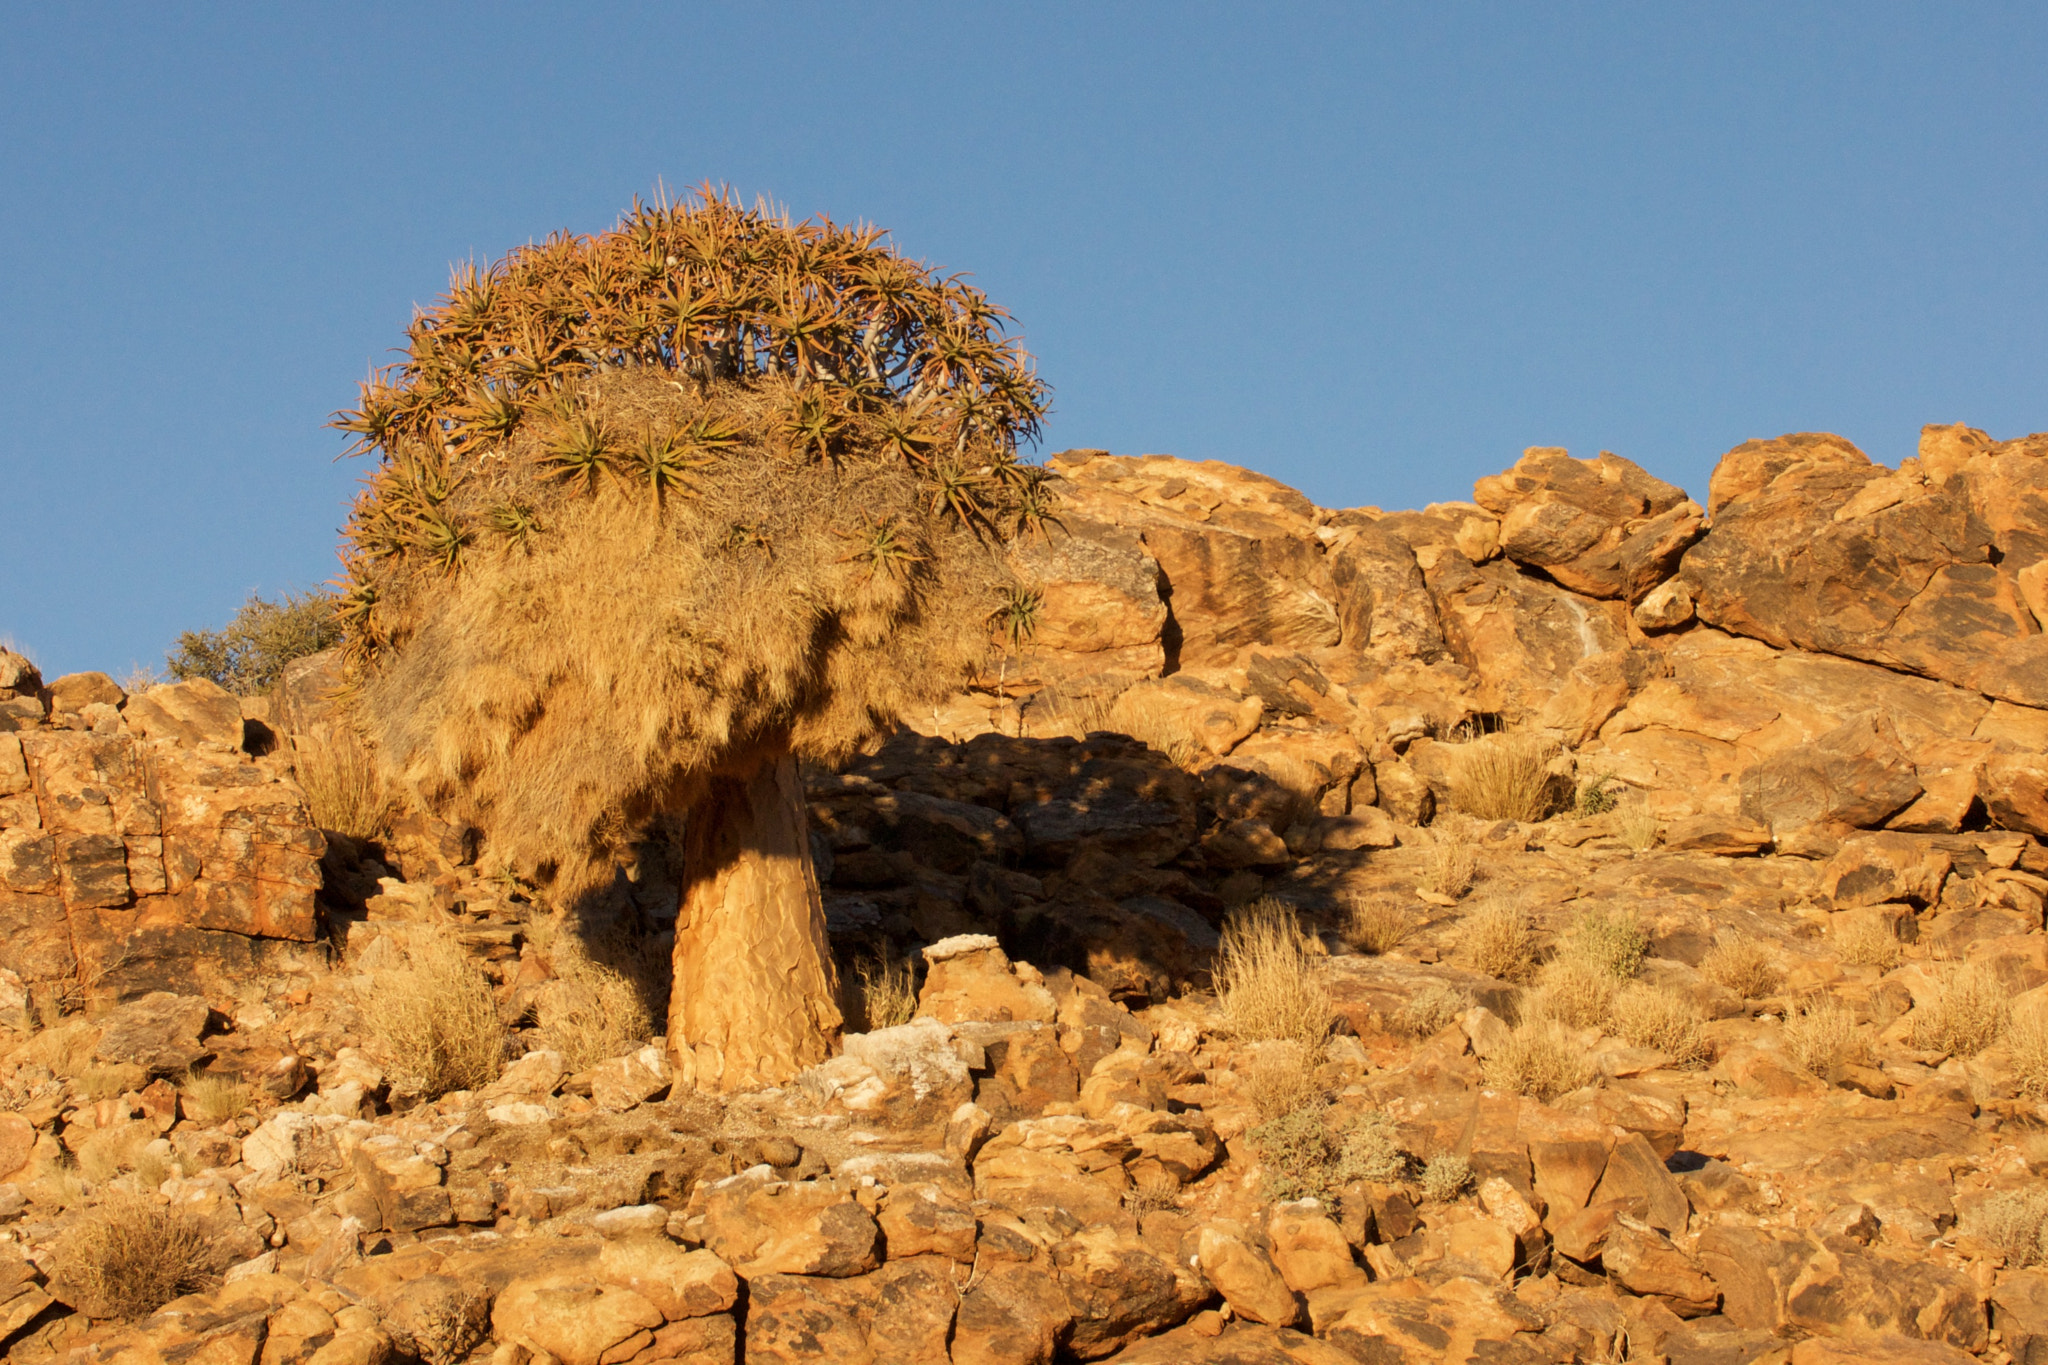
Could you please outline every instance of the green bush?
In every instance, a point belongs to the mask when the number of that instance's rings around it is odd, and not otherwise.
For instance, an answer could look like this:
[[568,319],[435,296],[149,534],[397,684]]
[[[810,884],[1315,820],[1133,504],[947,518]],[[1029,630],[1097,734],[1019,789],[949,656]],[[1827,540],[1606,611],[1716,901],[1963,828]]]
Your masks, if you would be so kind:
[[287,663],[339,645],[342,637],[334,616],[334,595],[319,589],[303,593],[288,593],[275,603],[253,593],[223,630],[184,631],[166,658],[166,669],[175,681],[205,677],[240,695],[262,694],[278,681]]

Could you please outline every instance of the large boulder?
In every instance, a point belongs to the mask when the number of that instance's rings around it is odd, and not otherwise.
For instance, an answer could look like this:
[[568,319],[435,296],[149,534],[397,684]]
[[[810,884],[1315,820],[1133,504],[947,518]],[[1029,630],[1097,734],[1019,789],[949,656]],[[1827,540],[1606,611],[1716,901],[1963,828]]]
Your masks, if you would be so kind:
[[1727,454],[1713,479],[1714,531],[1685,554],[1682,570],[1701,620],[1779,647],[1818,650],[1944,680],[2027,706],[2048,706],[2048,639],[2028,602],[2048,550],[2048,435],[1998,444],[1968,429],[1928,428],[1919,455],[1895,471],[1876,465],[1842,438],[1813,433],[1748,443]]
[[1573,591],[1595,598],[1638,598],[1671,574],[1685,548],[1698,538],[1705,524],[1701,510],[1677,487],[1654,478],[1631,462],[1604,451],[1595,460],[1574,460],[1562,448],[1530,448],[1511,470],[1476,483],[1474,501],[1500,517],[1500,549],[1509,560],[1538,569]]

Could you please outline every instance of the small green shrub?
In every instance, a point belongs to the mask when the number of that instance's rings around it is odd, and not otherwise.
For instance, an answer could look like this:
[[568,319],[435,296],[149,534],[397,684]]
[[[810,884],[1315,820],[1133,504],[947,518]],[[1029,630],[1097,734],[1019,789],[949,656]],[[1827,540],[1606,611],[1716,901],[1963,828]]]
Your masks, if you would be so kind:
[[1413,1163],[1399,1146],[1391,1119],[1381,1111],[1367,1110],[1339,1126],[1331,1125],[1331,1108],[1317,1099],[1270,1119],[1251,1129],[1248,1135],[1264,1168],[1265,1196],[1280,1201],[1313,1197],[1328,1200],[1339,1186],[1353,1180],[1392,1182],[1405,1178]]
[[275,603],[253,593],[223,630],[184,631],[166,657],[166,669],[174,680],[206,677],[239,695],[259,695],[275,685],[289,662],[340,645],[342,633],[334,616],[335,597],[319,589],[303,593],[288,593]]

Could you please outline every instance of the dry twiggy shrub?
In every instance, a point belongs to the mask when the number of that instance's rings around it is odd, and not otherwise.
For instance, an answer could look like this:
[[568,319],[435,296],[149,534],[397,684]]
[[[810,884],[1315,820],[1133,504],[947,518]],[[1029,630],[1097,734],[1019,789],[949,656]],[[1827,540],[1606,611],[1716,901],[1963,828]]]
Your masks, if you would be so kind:
[[1357,1116],[1343,1133],[1335,1177],[1338,1184],[1361,1180],[1377,1183],[1389,1183],[1404,1179],[1413,1165],[1410,1155],[1400,1147],[1397,1133],[1391,1117],[1382,1110],[1367,1110]]
[[1463,955],[1474,969],[1486,975],[1509,981],[1523,980],[1534,971],[1537,959],[1536,941],[1526,915],[1512,903],[1502,900],[1490,900],[1469,916],[1462,927],[1460,947]]
[[1961,1232],[1998,1249],[2006,1257],[2008,1269],[2019,1269],[2048,1262],[2048,1190],[2035,1188],[2016,1191],[2002,1191],[1990,1195],[1962,1220]]
[[330,728],[295,738],[291,755],[294,772],[306,795],[312,823],[318,828],[362,840],[378,838],[385,830],[394,812],[394,801],[368,752],[352,736]]
[[1400,1146],[1392,1123],[1385,1113],[1371,1109],[1338,1126],[1332,1126],[1332,1109],[1318,1098],[1261,1122],[1247,1133],[1263,1167],[1264,1193],[1268,1199],[1279,1201],[1313,1197],[1329,1200],[1339,1186],[1354,1180],[1389,1182],[1405,1177],[1412,1163]]
[[2048,1098],[2048,1010],[2038,1005],[2016,1013],[2005,1035],[2008,1058],[2019,1093],[2033,1099]]
[[1553,1018],[1529,1018],[1512,1030],[1504,1047],[1481,1064],[1485,1080],[1490,1086],[1515,1091],[1547,1103],[1592,1081],[1593,1069],[1586,1050],[1575,1033]]
[[1471,888],[1477,869],[1477,856],[1467,828],[1461,821],[1441,820],[1432,829],[1433,838],[1421,882],[1422,890],[1454,899],[1461,897]]
[[1546,768],[1554,753],[1554,747],[1534,735],[1494,734],[1478,738],[1457,748],[1449,779],[1451,802],[1457,810],[1484,820],[1540,821],[1553,811],[1557,802],[1556,781]]
[[1634,976],[1649,946],[1650,937],[1633,910],[1614,911],[1601,906],[1584,910],[1576,919],[1559,948],[1559,955],[1593,964],[1618,979],[1625,980]]
[[1915,1048],[1967,1058],[1977,1055],[2001,1037],[2011,1022],[2011,992],[1993,973],[1978,965],[1954,964],[1941,971],[1931,998],[1914,1009],[1912,1033]]
[[1233,913],[1224,923],[1213,975],[1225,1022],[1234,1035],[1244,1041],[1290,1040],[1311,1051],[1320,1047],[1332,1024],[1332,1004],[1323,977],[1325,959],[1311,948],[1292,906],[1264,897]]
[[896,954],[892,946],[885,943],[878,953],[863,955],[854,962],[859,985],[859,1009],[868,1031],[906,1024],[914,1017],[918,999],[913,961]]
[[1351,905],[1345,935],[1357,949],[1371,955],[1381,955],[1395,948],[1411,934],[1416,926],[1414,916],[1406,907],[1389,897],[1374,896],[1355,899]]
[[1838,1081],[1847,1066],[1863,1064],[1870,1053],[1867,1032],[1857,1025],[1853,1009],[1832,997],[1822,996],[1803,1001],[1784,1021],[1784,1037],[1787,1050],[1796,1063],[1811,1073],[1830,1082]]
[[474,1090],[492,1082],[502,1070],[509,1033],[499,1015],[490,985],[450,933],[430,926],[416,926],[406,949],[404,966],[379,976],[357,1001],[368,1029],[382,1049],[402,1087],[432,1098],[455,1090]]
[[1674,1066],[1695,1066],[1707,1059],[1708,1048],[1702,1033],[1704,1020],[1696,1004],[1675,990],[1631,982],[1614,998],[1609,1013],[1611,1031],[1634,1046],[1653,1049],[1671,1056]]
[[1837,952],[1842,963],[1873,967],[1882,972],[1888,972],[1898,966],[1903,957],[1903,947],[1891,920],[1868,911],[1848,913],[1830,928]]
[[1733,936],[1720,939],[1703,959],[1699,969],[1704,977],[1746,1000],[1763,998],[1776,990],[1781,978],[1768,947],[1757,940]]
[[1605,1029],[1609,1027],[1611,1010],[1619,988],[1618,979],[1598,963],[1583,957],[1565,956],[1546,964],[1539,973],[1537,989],[1528,997],[1524,1011],[1525,1017],[1554,1019],[1573,1029]]
[[207,1074],[193,1074],[180,1086],[182,1107],[188,1117],[205,1124],[217,1124],[237,1118],[248,1111],[254,1101],[254,1090],[244,1082],[230,1076]]
[[1632,793],[1619,799],[1614,808],[1615,829],[1624,844],[1634,852],[1646,852],[1656,844],[1660,831],[1660,825],[1651,811],[1646,797],[1640,793]]
[[1392,1023],[1395,1030],[1420,1038],[1430,1037],[1454,1023],[1477,1002],[1468,991],[1444,984],[1434,984],[1416,993],[1395,1015]]
[[1473,1172],[1467,1157],[1446,1153],[1428,1158],[1418,1180],[1419,1190],[1425,1200],[1436,1203],[1448,1203],[1459,1197],[1472,1184]]
[[55,1278],[65,1296],[90,1318],[129,1319],[151,1313],[175,1297],[208,1287],[217,1271],[212,1238],[199,1220],[187,1212],[158,1205],[147,1198],[118,1190],[107,1195],[59,1242]]

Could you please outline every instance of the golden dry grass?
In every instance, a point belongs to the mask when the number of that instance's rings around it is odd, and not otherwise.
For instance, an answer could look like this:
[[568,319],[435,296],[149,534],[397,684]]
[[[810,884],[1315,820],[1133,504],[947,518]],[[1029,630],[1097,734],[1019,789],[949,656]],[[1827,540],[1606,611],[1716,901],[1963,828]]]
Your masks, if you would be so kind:
[[2009,1269],[2020,1269],[2048,1262],[2048,1189],[2024,1189],[1992,1193],[1965,1216],[1960,1231],[1996,1248],[2005,1256]]
[[1469,992],[1444,984],[1434,984],[1416,993],[1396,1013],[1391,1023],[1395,1030],[1420,1038],[1432,1036],[1454,1023],[1476,1003]]
[[193,1074],[181,1086],[181,1105],[186,1117],[204,1124],[218,1124],[238,1118],[253,1106],[255,1095],[253,1088],[234,1077],[209,1074]]
[[1460,925],[1458,950],[1460,955],[1473,969],[1486,975],[1509,981],[1522,981],[1534,972],[1537,962],[1536,938],[1525,913],[1511,902],[1496,899],[1486,901]]
[[1461,897],[1471,888],[1477,869],[1477,854],[1468,829],[1462,821],[1441,819],[1432,829],[1432,841],[1428,849],[1421,885],[1425,891],[1454,899]]
[[1918,1004],[1912,1012],[1912,1037],[1915,1048],[1967,1058],[1977,1055],[2001,1037],[2011,1022],[2011,992],[1993,972],[1975,964],[1949,964],[1940,971],[1930,998]]
[[2019,1094],[2034,1099],[2048,1098],[2048,1009],[2037,1004],[2032,1008],[2015,1012],[2005,1036],[2008,1059]]
[[58,1244],[54,1277],[67,1298],[91,1318],[128,1320],[152,1312],[175,1297],[208,1287],[217,1271],[211,1235],[196,1217],[127,1192],[114,1191],[88,1212]]
[[1888,972],[1898,966],[1903,957],[1903,947],[1892,921],[1870,911],[1853,911],[1839,917],[1831,930],[1836,952],[1842,962],[1853,965],[1874,967],[1881,972]]
[[561,1053],[570,1070],[581,1070],[603,1060],[633,1052],[646,1045],[655,1029],[650,999],[654,994],[655,963],[637,960],[631,944],[615,940],[605,962],[597,959],[573,933],[558,933],[551,946],[555,980],[536,996],[536,1018],[541,1046]]
[[855,961],[855,971],[859,984],[859,1013],[868,1031],[906,1024],[914,1017],[918,999],[913,961],[897,954],[886,942],[880,952],[862,956]]
[[1224,924],[1213,975],[1225,1022],[1233,1035],[1245,1041],[1290,1040],[1312,1050],[1320,1047],[1333,1022],[1331,1000],[1323,978],[1326,959],[1311,947],[1293,908],[1272,898],[1262,898],[1231,914]]
[[1527,1019],[1510,1031],[1508,1040],[1495,1055],[1482,1062],[1482,1073],[1488,1085],[1520,1093],[1547,1102],[1589,1083],[1595,1074],[1587,1050],[1574,1032],[1552,1017]]
[[291,763],[300,786],[305,793],[314,827],[362,840],[375,839],[385,832],[395,811],[395,801],[371,757],[352,735],[329,728],[294,737]]
[[1745,1000],[1761,999],[1777,989],[1782,977],[1775,964],[1773,952],[1763,943],[1746,937],[1723,936],[1702,960],[1699,969],[1702,976]]
[[364,1021],[402,1087],[430,1097],[456,1090],[474,1090],[490,1083],[502,1071],[509,1033],[499,1014],[489,982],[448,932],[422,925],[414,927],[402,967],[381,974],[357,999]]
[[1867,1030],[1857,1024],[1853,1009],[1833,997],[1821,996],[1802,1001],[1784,1020],[1783,1031],[1787,1052],[1800,1067],[1831,1083],[1840,1079],[1846,1067],[1868,1061],[1870,1042]]
[[1345,937],[1357,950],[1373,955],[1383,954],[1400,945],[1416,928],[1415,916],[1406,906],[1388,896],[1367,896],[1352,900],[1346,923]]
[[1535,736],[1502,733],[1482,736],[1456,748],[1448,786],[1452,804],[1458,811],[1485,820],[1539,821],[1551,813],[1557,803],[1557,782],[1547,768],[1555,752],[1554,746]]
[[1190,726],[1188,708],[1167,705],[1150,689],[1141,687],[1125,691],[1108,707],[1102,728],[1109,728],[1127,734],[1168,757],[1177,767],[1188,768],[1194,767],[1206,751],[1204,737]]
[[1702,1032],[1705,1021],[1699,1009],[1691,1000],[1673,989],[1655,987],[1642,983],[1630,983],[1612,1001],[1609,1011],[1609,1030],[1634,1046],[1652,1049],[1667,1054],[1675,1066],[1690,1067],[1706,1061],[1709,1050]]
[[1651,811],[1646,797],[1640,793],[1632,793],[1619,798],[1614,808],[1614,822],[1617,835],[1628,848],[1637,853],[1646,852],[1656,844],[1661,830],[1660,823]]
[[1292,1039],[1270,1041],[1260,1046],[1245,1076],[1246,1093],[1262,1117],[1274,1119],[1313,1103],[1319,1105],[1323,1097],[1323,1089],[1316,1076],[1320,1052]]
[[1611,1010],[1620,987],[1618,979],[1598,963],[1584,957],[1562,956],[1544,965],[1538,976],[1538,987],[1527,999],[1523,1012],[1528,1017],[1554,1019],[1574,1029],[1607,1029]]

